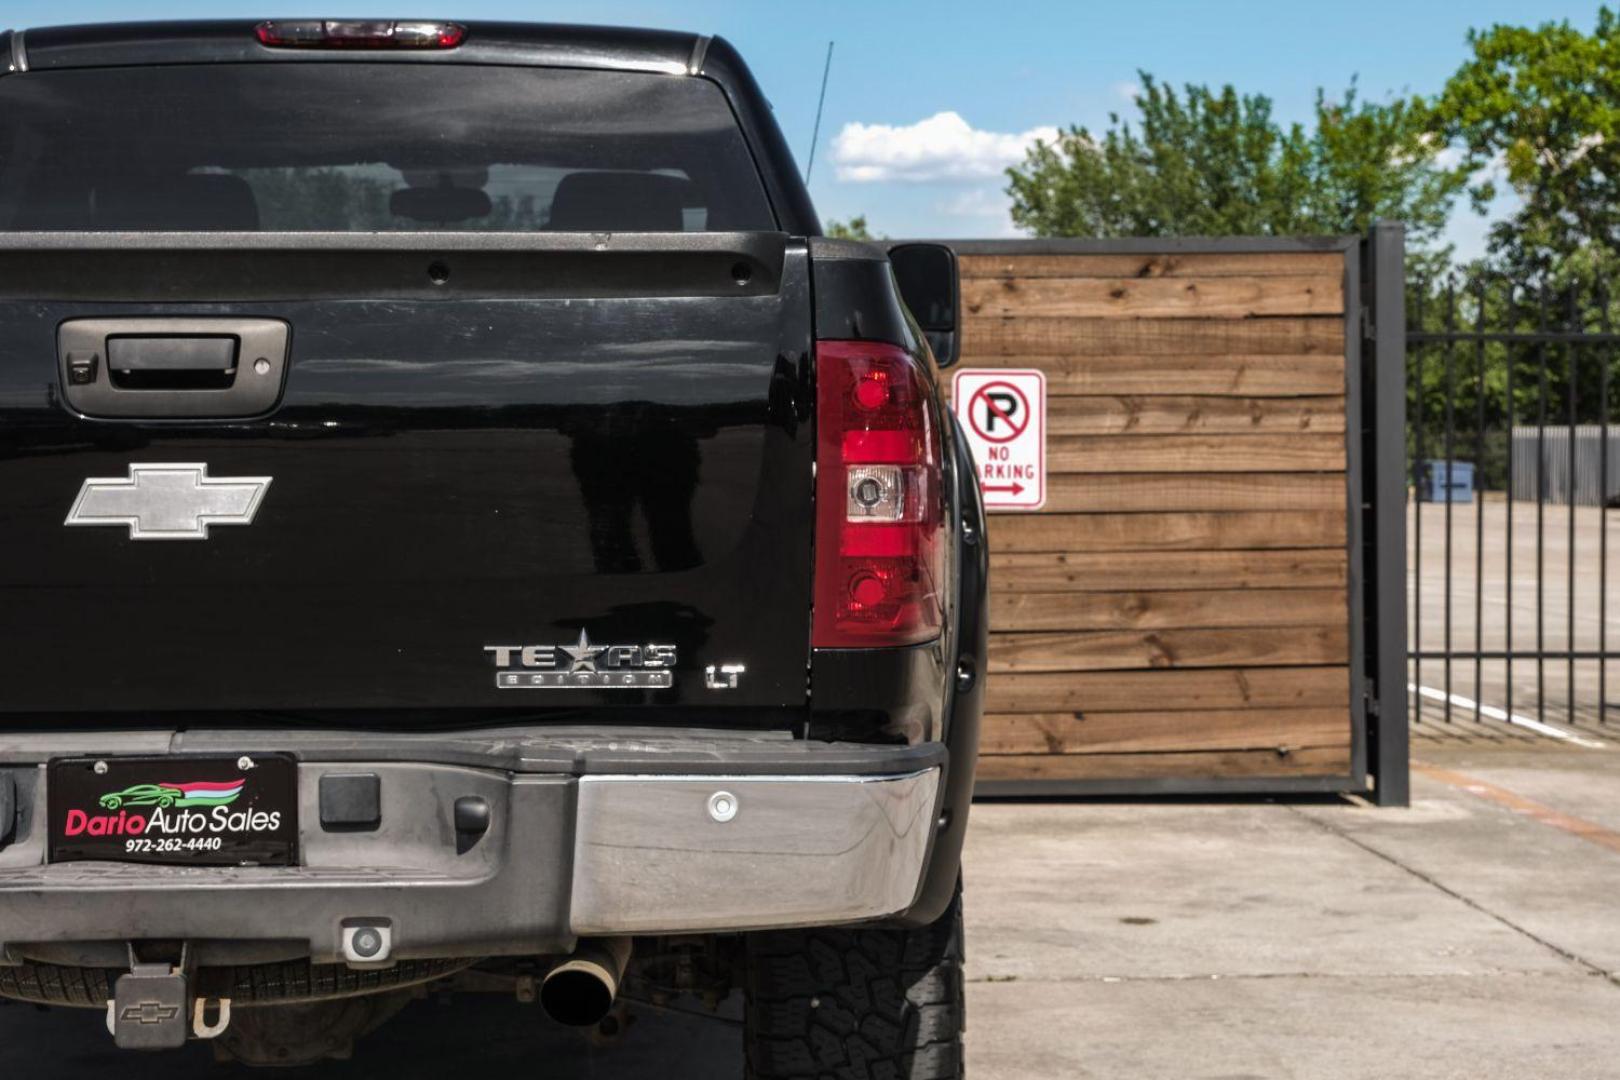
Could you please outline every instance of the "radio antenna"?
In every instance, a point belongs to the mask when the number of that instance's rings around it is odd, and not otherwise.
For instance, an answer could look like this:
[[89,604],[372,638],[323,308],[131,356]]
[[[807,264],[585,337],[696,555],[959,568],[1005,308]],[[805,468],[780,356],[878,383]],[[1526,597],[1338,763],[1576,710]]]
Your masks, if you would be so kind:
[[808,185],[813,168],[822,118],[826,92],[830,73],[830,68],[835,42],[830,40],[828,44],[813,131],[807,166],[805,173],[805,181]]

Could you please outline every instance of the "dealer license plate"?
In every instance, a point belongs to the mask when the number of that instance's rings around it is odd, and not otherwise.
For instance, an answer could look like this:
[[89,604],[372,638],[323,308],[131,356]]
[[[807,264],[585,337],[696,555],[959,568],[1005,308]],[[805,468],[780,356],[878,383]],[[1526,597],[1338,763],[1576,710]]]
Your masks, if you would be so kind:
[[188,865],[292,865],[297,854],[297,772],[295,760],[286,755],[258,754],[244,757],[180,757],[56,759],[49,763],[47,779],[50,861],[109,860]]

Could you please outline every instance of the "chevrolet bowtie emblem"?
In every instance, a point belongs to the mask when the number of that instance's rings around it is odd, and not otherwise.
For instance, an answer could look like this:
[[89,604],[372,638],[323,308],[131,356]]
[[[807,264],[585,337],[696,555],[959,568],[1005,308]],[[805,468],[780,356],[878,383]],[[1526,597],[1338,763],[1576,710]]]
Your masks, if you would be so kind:
[[206,539],[210,525],[250,525],[272,477],[208,477],[208,465],[200,463],[130,464],[127,478],[86,478],[64,524],[68,526],[127,526],[130,540]]
[[126,1022],[149,1026],[165,1023],[172,1020],[179,1015],[179,1007],[155,1001],[148,1001],[135,1005],[127,1006],[120,1015],[120,1019]]

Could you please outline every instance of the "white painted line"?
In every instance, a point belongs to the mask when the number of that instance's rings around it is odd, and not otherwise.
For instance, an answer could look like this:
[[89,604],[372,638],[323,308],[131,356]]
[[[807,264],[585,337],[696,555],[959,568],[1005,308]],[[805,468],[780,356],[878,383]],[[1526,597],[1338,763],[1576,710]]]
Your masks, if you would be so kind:
[[[1607,745],[1601,741],[1590,739],[1568,730],[1492,706],[1480,704],[1477,710],[1484,716],[1528,729],[1542,735],[1561,740],[1586,748],[1603,748]],[[1420,694],[1424,697],[1442,702],[1449,701],[1455,707],[1470,711],[1476,709],[1476,704],[1472,699],[1456,694],[1447,694],[1444,690],[1408,683],[1408,691]]]

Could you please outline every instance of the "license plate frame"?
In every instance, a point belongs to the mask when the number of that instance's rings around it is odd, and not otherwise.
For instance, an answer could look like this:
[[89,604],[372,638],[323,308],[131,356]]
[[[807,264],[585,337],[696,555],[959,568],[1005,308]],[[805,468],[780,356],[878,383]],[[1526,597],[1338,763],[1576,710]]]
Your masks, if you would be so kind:
[[247,754],[56,758],[46,764],[48,862],[112,861],[184,866],[291,866],[297,864],[299,791],[296,759],[289,754]]

